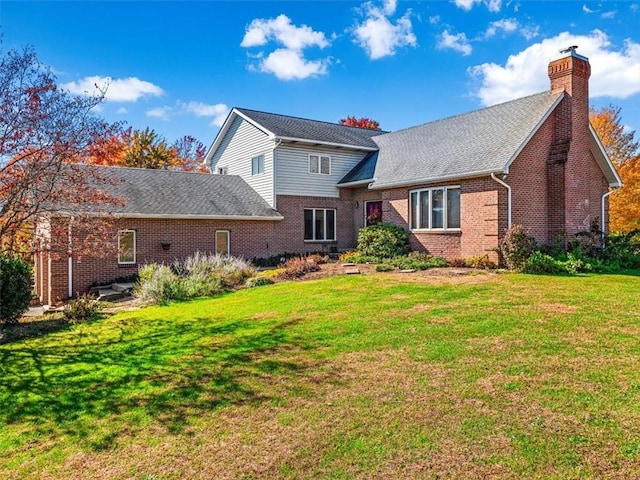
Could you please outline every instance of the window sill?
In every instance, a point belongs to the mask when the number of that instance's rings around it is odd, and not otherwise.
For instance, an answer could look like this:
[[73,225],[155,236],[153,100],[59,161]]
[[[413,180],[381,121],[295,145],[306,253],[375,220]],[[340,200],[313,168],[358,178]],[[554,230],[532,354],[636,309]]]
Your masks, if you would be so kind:
[[120,263],[119,261],[118,266],[119,267],[136,267],[137,265],[137,263],[136,262],[130,263]]
[[444,230],[444,229],[440,230],[430,229],[415,229],[409,231],[417,234],[425,234],[448,235],[460,235],[463,231],[460,229],[448,229]]
[[337,240],[335,239],[331,240],[304,240],[304,243],[320,243],[324,244],[333,243],[337,243]]

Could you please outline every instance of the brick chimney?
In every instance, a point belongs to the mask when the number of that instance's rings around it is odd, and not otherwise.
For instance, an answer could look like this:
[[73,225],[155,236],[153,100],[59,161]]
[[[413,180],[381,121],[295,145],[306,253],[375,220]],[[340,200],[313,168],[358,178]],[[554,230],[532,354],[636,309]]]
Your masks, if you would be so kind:
[[554,138],[549,152],[547,173],[548,191],[549,241],[553,241],[563,234],[571,235],[580,231],[588,230],[594,215],[593,196],[589,191],[590,166],[593,162],[589,148],[589,79],[591,71],[588,59],[576,53],[577,47],[573,46],[561,51],[563,56],[550,62],[548,68],[551,93],[565,92],[565,96],[554,112]]

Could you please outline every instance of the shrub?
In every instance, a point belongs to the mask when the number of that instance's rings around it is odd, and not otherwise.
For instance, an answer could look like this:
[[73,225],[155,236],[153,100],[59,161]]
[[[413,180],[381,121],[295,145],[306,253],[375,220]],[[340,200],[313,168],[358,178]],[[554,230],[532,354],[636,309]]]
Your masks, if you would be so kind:
[[411,252],[410,254],[400,257],[387,260],[386,262],[398,268],[405,270],[411,269],[418,270],[424,270],[432,268],[448,267],[448,263],[444,258],[433,256],[429,254],[417,252]]
[[291,258],[283,264],[284,271],[279,276],[280,278],[287,279],[294,279],[299,278],[308,273],[320,270],[317,256],[311,256],[307,257],[299,256],[301,257]]
[[524,260],[521,269],[524,273],[537,274],[541,274],[545,273],[550,274],[556,274],[564,271],[563,267],[559,263],[559,262],[549,255],[537,251]]
[[467,258],[464,262],[464,266],[471,268],[484,269],[496,269],[496,264],[489,259],[488,255],[474,256]]
[[343,253],[339,255],[338,261],[341,263],[360,263],[358,261],[361,256],[357,251],[350,250],[352,251],[343,252]]
[[7,324],[17,323],[21,315],[28,310],[32,296],[32,281],[31,270],[28,264],[23,260],[18,257],[10,256],[0,252],[0,300],[0,322]]
[[526,234],[522,226],[515,225],[506,231],[505,235],[500,244],[499,249],[499,253],[509,269],[519,271],[523,271],[526,262],[533,254],[537,246],[535,240],[530,236]]
[[158,304],[165,304],[172,300],[179,300],[187,298],[180,278],[167,265],[153,264],[149,264],[141,267],[139,273],[139,282],[136,287],[137,292],[143,300],[152,302]]
[[256,276],[258,277],[249,278],[245,283],[246,288],[250,288],[262,286],[269,285],[274,283],[273,279],[268,277],[262,276]]
[[364,256],[376,257],[380,259],[388,258],[392,258],[406,254],[409,250],[407,234],[403,228],[393,224],[385,223],[375,225],[362,228],[358,233],[357,246],[358,253]]
[[465,259],[461,258],[455,258],[448,261],[450,267],[467,267],[467,262]]
[[66,305],[63,310],[63,315],[64,319],[71,323],[77,323],[89,320],[97,317],[102,308],[102,304],[89,294],[84,294],[73,300]]
[[284,268],[277,268],[273,269],[265,270],[259,272],[257,276],[259,278],[263,278],[272,279],[280,276],[285,270]]
[[375,271],[380,272],[387,272],[393,270],[393,268],[391,265],[387,264],[379,264],[375,266]]

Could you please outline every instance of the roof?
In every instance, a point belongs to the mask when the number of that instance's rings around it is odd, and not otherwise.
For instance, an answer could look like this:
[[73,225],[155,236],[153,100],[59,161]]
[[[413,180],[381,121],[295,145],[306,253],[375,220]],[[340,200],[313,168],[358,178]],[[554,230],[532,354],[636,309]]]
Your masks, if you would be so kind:
[[378,148],[372,137],[386,133],[383,131],[347,126],[335,123],[314,120],[271,113],[242,108],[233,108],[217,135],[208,152],[205,161],[209,163],[214,153],[222,141],[236,117],[240,117],[257,127],[274,140],[287,140],[306,143],[319,144],[372,151]]
[[220,175],[137,168],[112,167],[94,166],[98,175],[114,181],[102,184],[98,188],[124,201],[126,205],[109,208],[110,213],[128,217],[189,218],[278,220],[282,218],[280,214],[269,206],[264,199],[241,178],[234,175]]
[[346,175],[338,182],[338,186],[344,186],[360,184],[371,182],[373,181],[375,170],[379,152],[375,151],[376,152],[370,152]]
[[564,94],[544,92],[486,108],[402,130],[377,136],[373,139],[380,149],[375,172],[375,180],[371,188],[378,188],[434,182],[441,180],[468,177],[508,171],[509,166],[544,121],[549,116]]

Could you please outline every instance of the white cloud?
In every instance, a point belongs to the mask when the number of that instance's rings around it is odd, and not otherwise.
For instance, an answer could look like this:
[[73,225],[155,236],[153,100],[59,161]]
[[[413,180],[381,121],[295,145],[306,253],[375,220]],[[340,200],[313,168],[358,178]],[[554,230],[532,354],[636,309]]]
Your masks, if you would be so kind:
[[211,124],[213,126],[221,126],[229,113],[229,107],[225,104],[220,103],[216,104],[207,104],[200,102],[191,101],[187,103],[178,102],[182,112],[192,114],[198,117],[213,117]]
[[322,75],[327,73],[330,60],[326,59],[315,61],[310,61],[305,59],[301,51],[287,49],[277,49],[263,59],[260,65],[260,71],[267,73],[271,73],[281,80],[297,80],[306,78],[312,76]]
[[530,25],[526,26],[522,25],[517,19],[511,18],[506,18],[497,21],[491,22],[484,35],[485,38],[491,38],[501,32],[505,35],[507,34],[518,33],[529,40],[539,35],[539,27]]
[[[257,66],[250,65],[250,69],[274,74],[278,78],[282,80],[302,79],[327,73],[330,61],[328,57],[313,61],[306,59],[303,53],[304,49],[312,47],[324,48],[330,45],[324,33],[315,31],[307,25],[295,26],[286,15],[282,14],[275,18],[269,19],[254,19],[246,29],[241,46],[247,48],[266,46],[270,42],[274,42],[285,48],[278,48],[266,55],[263,50],[248,56],[257,61]],[[396,0],[389,0],[391,4]]]
[[584,13],[590,14],[595,12],[596,11],[591,9],[585,4],[583,4],[582,9]]
[[618,11],[614,10],[612,11],[603,12],[600,16],[603,19],[610,19],[614,18]]
[[437,48],[442,49],[452,49],[461,53],[465,56],[471,55],[472,51],[472,47],[467,38],[465,33],[454,34],[450,34],[448,30],[444,30],[441,35],[437,43]]
[[119,107],[121,108],[118,108],[117,113],[120,114],[127,114],[128,112],[129,111],[125,108],[123,107]]
[[436,16],[430,16],[428,20],[430,24],[435,25],[439,23],[441,17],[438,15],[434,15]]
[[486,6],[488,10],[495,13],[500,11],[502,6],[502,0],[453,0],[456,6],[466,11],[470,11],[474,6],[474,5],[482,3]]
[[146,111],[146,116],[154,118],[158,118],[163,120],[168,121],[171,117],[173,110],[170,106],[165,106],[163,107],[157,107]]
[[554,37],[545,39],[508,58],[504,66],[493,63],[487,63],[469,68],[468,72],[478,78],[482,82],[476,94],[484,105],[491,105],[548,89],[549,85],[547,70],[549,59],[557,58],[559,48],[578,44],[580,54],[589,58],[591,66],[590,92],[591,98],[607,96],[617,98],[625,98],[640,93],[640,43],[636,43],[629,39],[625,41],[623,49],[615,49],[604,32],[596,29],[588,35],[574,35],[564,32]]
[[403,16],[398,19],[395,24],[389,18],[395,13],[396,1],[385,1],[382,8],[376,6],[371,2],[364,3],[365,19],[361,24],[356,24],[352,31],[355,38],[355,42],[366,51],[370,59],[376,59],[395,54],[397,48],[404,46],[416,46],[417,41],[410,18],[412,10],[407,10]]
[[141,80],[136,77],[132,77],[120,79],[100,76],[88,76],[76,82],[74,81],[62,84],[61,87],[75,94],[94,95],[106,90],[105,100],[117,102],[134,102],[143,97],[152,96],[160,96],[164,94],[162,88],[150,82]]

